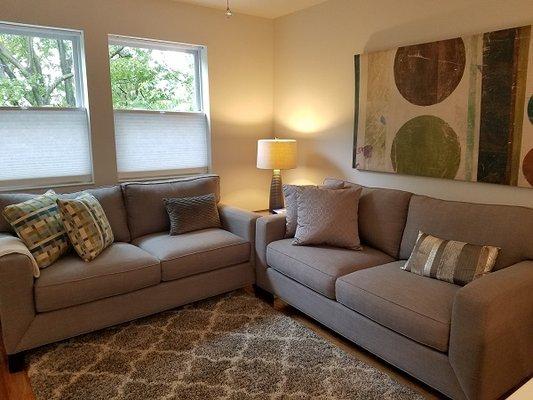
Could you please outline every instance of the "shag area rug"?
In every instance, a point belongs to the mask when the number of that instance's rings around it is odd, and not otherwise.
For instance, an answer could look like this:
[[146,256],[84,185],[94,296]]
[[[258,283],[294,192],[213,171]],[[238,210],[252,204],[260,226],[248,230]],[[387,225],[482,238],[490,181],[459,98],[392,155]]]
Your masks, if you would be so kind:
[[29,356],[29,377],[37,399],[107,400],[116,399],[176,399],[199,400],[219,399],[238,400],[369,399],[423,399],[420,395],[393,380],[387,375],[349,355],[291,318],[244,291],[237,291],[115,327],[82,336],[35,350]]

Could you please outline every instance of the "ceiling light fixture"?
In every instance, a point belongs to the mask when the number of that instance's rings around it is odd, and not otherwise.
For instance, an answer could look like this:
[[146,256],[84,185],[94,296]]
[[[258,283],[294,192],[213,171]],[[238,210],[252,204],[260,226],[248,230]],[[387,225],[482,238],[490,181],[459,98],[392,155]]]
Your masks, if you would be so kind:
[[225,11],[226,18],[230,18],[233,14],[230,8],[229,4],[229,0],[226,0],[226,13]]

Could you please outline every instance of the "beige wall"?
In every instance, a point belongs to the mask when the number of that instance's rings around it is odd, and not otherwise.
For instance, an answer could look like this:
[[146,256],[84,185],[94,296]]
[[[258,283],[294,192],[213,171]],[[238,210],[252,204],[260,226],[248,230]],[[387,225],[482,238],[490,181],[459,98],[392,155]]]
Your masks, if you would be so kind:
[[0,5],[0,21],[7,21],[83,30],[85,37],[89,107],[90,107],[95,181],[97,185],[116,183],[116,169],[114,147],[114,132],[107,48],[107,33],[207,45],[208,55],[212,134],[213,172],[221,174],[223,201],[251,209],[265,208],[268,202],[269,172],[255,169],[256,140],[272,135],[273,39],[273,21],[266,19],[236,15],[228,21],[221,11],[178,3],[168,0],[1,0]]
[[299,168],[284,173],[285,182],[319,182],[327,175],[344,177],[367,185],[399,188],[444,198],[472,201],[533,205],[533,190],[477,183],[469,183],[356,171],[351,168],[352,156],[354,78],[353,73],[353,54],[531,23],[533,15],[533,2],[529,0],[446,0],[335,0],[274,20],[238,15],[227,21],[220,11],[164,0],[38,0],[2,0],[0,8],[0,20],[84,30],[85,36],[89,101],[93,144],[95,181],[98,185],[114,183],[116,179],[113,120],[107,51],[107,33],[208,45],[208,53],[212,127],[213,172],[221,174],[223,201],[249,209],[261,209],[267,207],[270,172],[257,170],[255,166],[256,139],[270,136],[273,132],[281,137],[296,137],[299,141]]
[[354,84],[353,55],[405,45],[443,39],[533,23],[533,1],[529,0],[445,0],[331,0],[322,4],[275,20],[275,66],[274,99],[275,133],[281,137],[294,137],[298,139],[300,153],[299,168],[285,173],[286,181],[299,182],[320,182],[325,175],[342,176],[365,185],[398,188],[442,198],[481,202],[519,204],[533,206],[533,189],[522,189],[505,186],[393,175],[380,173],[358,172],[352,169]]

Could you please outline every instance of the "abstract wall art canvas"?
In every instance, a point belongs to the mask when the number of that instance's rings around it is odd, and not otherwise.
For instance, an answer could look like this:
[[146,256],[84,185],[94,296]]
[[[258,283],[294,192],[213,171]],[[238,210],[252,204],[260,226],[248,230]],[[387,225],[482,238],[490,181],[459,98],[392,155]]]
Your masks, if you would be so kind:
[[531,25],[466,37],[462,37],[355,56],[355,107],[354,168],[363,170],[529,187],[533,187],[533,42],[531,38]]

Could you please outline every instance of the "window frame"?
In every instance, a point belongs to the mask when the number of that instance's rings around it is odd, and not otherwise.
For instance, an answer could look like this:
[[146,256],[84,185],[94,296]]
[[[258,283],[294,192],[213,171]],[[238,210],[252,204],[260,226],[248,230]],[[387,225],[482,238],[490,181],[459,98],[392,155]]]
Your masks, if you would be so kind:
[[[108,34],[108,56],[109,54],[109,46],[116,45],[168,51],[176,51],[194,54],[196,94],[197,111],[180,111],[135,109],[131,108],[125,109],[116,109],[112,103],[113,109],[113,113],[124,114],[129,113],[159,115],[157,114],[180,115],[203,115],[206,120],[206,133],[205,131],[207,167],[180,170],[180,173],[175,170],[162,170],[127,172],[121,172],[118,168],[118,158],[117,161],[117,180],[119,183],[132,181],[149,181],[198,175],[209,173],[212,169],[211,130],[211,122],[209,108],[208,90],[207,47],[203,45],[199,45],[148,38],[143,38],[114,34]],[[111,75],[108,83],[111,85]],[[114,128],[116,131],[116,126],[114,121]]]
[[85,113],[87,124],[89,162],[90,170],[87,175],[61,176],[38,178],[24,178],[1,182],[12,182],[12,184],[0,187],[0,192],[7,192],[15,190],[31,190],[52,187],[64,187],[94,184],[94,162],[92,142],[91,122],[88,101],[88,92],[86,76],[85,44],[84,32],[81,30],[64,28],[40,26],[6,21],[0,21],[0,34],[7,34],[23,36],[31,36],[44,38],[70,40],[72,44],[72,50],[76,107],[68,107],[46,106],[40,107],[8,106],[0,106],[0,111],[22,111],[43,112],[54,111],[58,112],[65,111],[80,111]]
[[121,45],[127,47],[132,47],[168,51],[174,51],[192,54],[194,57],[195,68],[196,98],[197,111],[154,110],[138,109],[129,108],[125,109],[115,109],[113,104],[113,111],[149,112],[161,114],[167,113],[171,114],[190,113],[205,113],[204,106],[204,95],[202,77],[204,72],[202,64],[202,54],[205,50],[205,46],[197,45],[191,45],[151,39],[143,39],[141,38],[110,34],[108,37],[108,50],[110,45]]
[[83,31],[79,30],[50,27],[51,28],[0,21],[0,34],[7,34],[23,36],[33,36],[51,39],[60,39],[72,41],[73,51],[73,69],[75,72],[75,89],[76,107],[57,107],[53,106],[35,107],[0,106],[0,109],[6,109],[10,110],[15,109],[34,110],[47,109],[45,110],[55,109],[62,110],[87,109],[86,83],[83,77],[85,76],[84,45],[84,38]]

